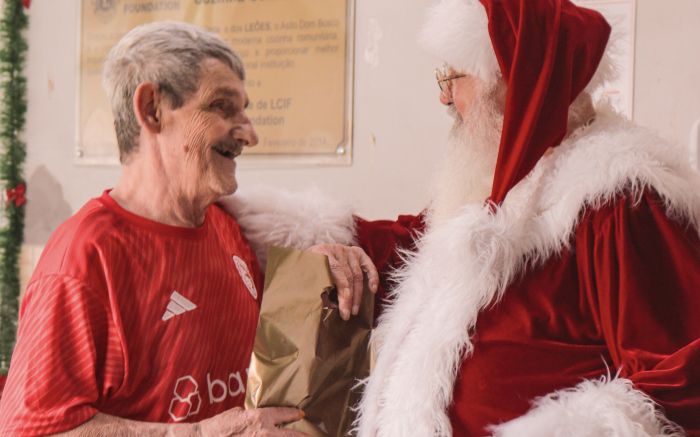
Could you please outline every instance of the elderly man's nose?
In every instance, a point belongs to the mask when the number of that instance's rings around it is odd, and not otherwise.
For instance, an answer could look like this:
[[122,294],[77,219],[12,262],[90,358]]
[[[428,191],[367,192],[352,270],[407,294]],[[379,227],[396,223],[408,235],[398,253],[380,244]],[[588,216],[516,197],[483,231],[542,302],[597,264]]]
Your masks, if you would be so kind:
[[259,140],[256,132],[252,124],[249,122],[245,123],[234,130],[233,135],[237,142],[238,142],[245,146],[251,147],[257,145]]

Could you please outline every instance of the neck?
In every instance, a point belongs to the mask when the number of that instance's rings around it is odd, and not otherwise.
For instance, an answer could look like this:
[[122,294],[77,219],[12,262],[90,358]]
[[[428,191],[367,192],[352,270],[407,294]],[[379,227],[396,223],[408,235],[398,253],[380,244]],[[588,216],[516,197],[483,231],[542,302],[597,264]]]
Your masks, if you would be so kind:
[[168,177],[168,173],[161,161],[139,156],[132,156],[128,163],[122,167],[122,177],[109,195],[122,207],[135,214],[153,221],[168,225],[182,227],[197,227],[203,224],[207,208],[217,199],[194,194],[180,185],[181,181],[176,177]]

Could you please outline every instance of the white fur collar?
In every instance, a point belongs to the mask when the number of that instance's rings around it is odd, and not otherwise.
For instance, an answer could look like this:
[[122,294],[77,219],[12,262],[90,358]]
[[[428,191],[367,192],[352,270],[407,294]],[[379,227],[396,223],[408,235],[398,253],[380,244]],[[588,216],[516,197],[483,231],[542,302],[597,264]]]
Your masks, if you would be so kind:
[[419,240],[417,253],[408,255],[407,267],[397,275],[396,300],[383,314],[374,339],[378,348],[378,358],[360,406],[361,415],[358,421],[359,436],[448,436],[452,434],[447,409],[451,401],[454,381],[464,356],[472,352],[470,335],[476,327],[477,316],[483,308],[498,301],[511,281],[530,266],[544,261],[567,245],[582,211],[587,207],[595,208],[627,189],[639,194],[645,187],[653,187],[665,201],[670,216],[689,221],[698,230],[700,222],[700,175],[694,172],[680,149],[610,113],[602,113],[593,124],[566,141],[551,154],[541,160],[531,174],[513,189],[495,215],[476,205],[465,206],[458,216],[431,229]]
[[292,247],[301,250],[307,249],[313,245],[325,243],[354,244],[355,240],[352,207],[326,195],[317,189],[311,189],[299,192],[292,192],[261,186],[243,190],[234,195],[221,198],[218,203],[230,214],[236,218],[245,236],[255,251],[263,271],[266,265],[267,250],[272,246]]

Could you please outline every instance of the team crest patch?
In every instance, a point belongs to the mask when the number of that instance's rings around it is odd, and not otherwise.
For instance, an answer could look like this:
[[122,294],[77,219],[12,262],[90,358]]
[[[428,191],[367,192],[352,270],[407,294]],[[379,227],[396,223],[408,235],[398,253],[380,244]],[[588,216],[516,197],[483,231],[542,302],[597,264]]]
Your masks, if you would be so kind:
[[233,258],[234,263],[242,279],[248,290],[253,298],[257,300],[258,296],[257,290],[247,265],[240,257],[234,255]]

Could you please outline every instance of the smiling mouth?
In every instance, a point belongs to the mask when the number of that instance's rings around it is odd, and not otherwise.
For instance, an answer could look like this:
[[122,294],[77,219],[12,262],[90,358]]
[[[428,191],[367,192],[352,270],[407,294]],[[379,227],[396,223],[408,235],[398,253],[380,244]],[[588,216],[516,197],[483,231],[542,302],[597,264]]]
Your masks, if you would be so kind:
[[237,147],[233,149],[223,146],[212,146],[213,150],[222,156],[228,159],[234,159],[241,154],[242,150],[241,148]]

